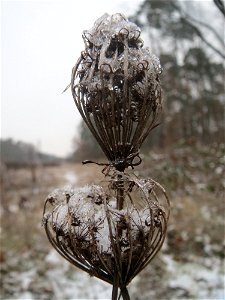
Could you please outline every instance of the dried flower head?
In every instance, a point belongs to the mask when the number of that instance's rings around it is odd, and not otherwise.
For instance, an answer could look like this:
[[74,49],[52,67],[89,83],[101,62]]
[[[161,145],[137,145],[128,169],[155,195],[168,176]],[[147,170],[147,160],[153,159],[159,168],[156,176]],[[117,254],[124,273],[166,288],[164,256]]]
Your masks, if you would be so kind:
[[[92,275],[112,284],[115,285],[115,278],[118,274],[118,287],[125,290],[127,285],[149,262],[156,254],[162,246],[165,236],[169,211],[169,203],[164,189],[156,182],[150,179],[139,179],[133,176],[125,174],[115,171],[114,176],[111,177],[106,187],[96,185],[86,186],[82,188],[78,188],[70,191],[60,190],[55,191],[47,197],[44,213],[43,221],[49,240],[58,252],[71,263]],[[118,209],[117,200],[120,197],[124,198],[123,209]],[[53,197],[56,201],[51,201]]]
[[[161,68],[159,61],[147,48],[143,48],[143,43],[140,37],[140,29],[134,24],[130,22],[121,14],[110,15],[106,14],[96,21],[92,29],[83,32],[85,48],[72,71],[71,88],[75,103],[83,118],[109,160],[104,174],[109,178],[106,182],[106,186],[93,185],[71,190],[56,190],[47,197],[44,209],[43,223],[50,242],[60,254],[70,262],[81,269],[113,285],[112,299],[117,300],[119,287],[124,300],[130,299],[127,289],[129,283],[152,259],[162,246],[166,232],[169,213],[169,201],[163,186],[151,179],[139,179],[135,176],[124,173],[125,168],[139,164],[141,160],[139,156],[139,148],[149,133],[158,123],[161,110],[161,89],[159,79]],[[138,161],[134,161],[135,157],[139,157]]]
[[151,54],[148,48],[143,48],[143,43],[140,37],[141,30],[134,24],[130,22],[121,14],[110,15],[106,14],[99,18],[95,23],[92,29],[83,32],[83,36],[85,48],[73,69],[71,83],[72,93],[76,104],[83,118],[107,157],[114,165],[117,164],[117,169],[122,171],[131,164],[133,159],[137,155],[141,145],[151,130],[158,125],[161,108],[161,89],[159,79],[161,72],[161,66],[158,58]]

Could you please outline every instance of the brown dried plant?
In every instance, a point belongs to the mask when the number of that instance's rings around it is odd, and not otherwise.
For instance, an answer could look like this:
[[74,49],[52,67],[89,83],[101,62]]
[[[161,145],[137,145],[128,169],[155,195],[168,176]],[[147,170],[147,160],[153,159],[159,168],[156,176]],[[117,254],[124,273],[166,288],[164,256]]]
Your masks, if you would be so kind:
[[[129,299],[128,291],[126,287],[133,278],[149,263],[162,246],[165,236],[169,214],[169,202],[164,189],[156,181],[149,179],[139,179],[133,175],[129,175],[116,171],[114,171],[105,188],[98,185],[85,186],[85,187],[72,190],[56,190],[48,196],[46,201],[43,220],[47,235],[52,245],[63,257],[76,266],[92,275],[97,277],[113,285],[113,299],[117,299],[118,287],[124,299]],[[123,208],[119,210],[117,206],[118,198],[122,197],[123,201]]]
[[127,166],[131,165],[134,157],[138,155],[139,149],[141,145],[151,130],[158,125],[161,108],[161,89],[159,81],[159,76],[161,73],[161,67],[158,58],[150,54],[149,48],[143,48],[143,43],[140,37],[140,29],[134,24],[130,22],[121,14],[117,14],[110,16],[106,14],[95,22],[94,26],[91,30],[83,32],[83,36],[85,48],[72,71],[71,88],[75,103],[81,115],[98,142],[110,162],[114,164],[118,170],[123,171]]
[[48,196],[45,204],[43,222],[49,240],[55,249],[66,259],[79,268],[113,285],[112,299],[116,300],[122,296],[124,300],[130,300],[127,286],[131,281],[152,259],[160,249],[165,238],[169,213],[169,201],[163,186],[151,179],[139,179],[135,176],[124,172],[125,168],[134,166],[141,163],[139,151],[141,145],[151,130],[158,125],[162,108],[161,97],[161,89],[159,79],[161,68],[159,61],[147,48],[143,48],[143,43],[140,37],[140,29],[134,24],[130,22],[121,14],[110,15],[106,14],[96,21],[92,29],[83,33],[85,48],[72,71],[71,88],[75,103],[83,119],[97,140],[109,161],[103,171],[106,177],[106,186],[93,185],[71,190],[56,190]]

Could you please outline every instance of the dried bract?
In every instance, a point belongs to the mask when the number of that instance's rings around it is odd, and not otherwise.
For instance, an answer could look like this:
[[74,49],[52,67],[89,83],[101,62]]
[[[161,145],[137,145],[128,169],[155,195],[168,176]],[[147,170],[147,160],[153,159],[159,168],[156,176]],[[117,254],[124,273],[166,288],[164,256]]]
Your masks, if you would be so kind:
[[76,104],[83,118],[111,163],[117,164],[117,169],[123,170],[132,163],[133,158],[137,155],[140,147],[144,140],[152,129],[158,125],[161,108],[161,89],[159,79],[161,72],[161,67],[158,58],[151,54],[148,48],[143,48],[143,43],[140,37],[141,31],[136,25],[130,22],[121,14],[110,15],[106,14],[99,18],[95,23],[92,29],[83,32],[83,36],[85,48],[73,69],[71,83],[72,93]]
[[[100,278],[112,284],[114,283],[115,274],[119,274],[119,287],[126,286],[149,262],[154,257],[161,247],[164,240],[169,212],[169,203],[164,189],[156,182],[152,180],[140,180],[134,176],[123,174],[116,172],[117,176],[109,179],[107,186],[104,188],[98,185],[93,185],[75,189],[69,201],[66,196],[66,192],[62,190],[55,190],[54,195],[57,201],[51,202],[51,196],[47,197],[43,220],[49,240],[59,253],[69,261],[90,274]],[[118,197],[124,197],[123,209],[118,209],[116,204]],[[101,203],[95,201],[100,198]],[[121,182],[123,182],[123,188],[121,188]]]

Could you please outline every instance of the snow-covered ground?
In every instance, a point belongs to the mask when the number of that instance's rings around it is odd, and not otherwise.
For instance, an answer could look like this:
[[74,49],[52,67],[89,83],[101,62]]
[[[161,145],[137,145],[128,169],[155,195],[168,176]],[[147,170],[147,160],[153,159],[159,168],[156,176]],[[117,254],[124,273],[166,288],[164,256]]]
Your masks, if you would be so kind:
[[164,255],[163,258],[167,265],[167,270],[169,274],[168,286],[174,289],[181,289],[188,291],[190,295],[194,299],[205,299],[221,300],[225,299],[225,285],[224,262],[216,258],[205,258],[201,259],[196,257],[192,257],[192,262],[187,263],[183,262],[177,262],[169,255]]
[[[97,299],[102,300],[111,299],[111,286],[77,269],[64,259],[52,248],[47,239],[44,230],[41,226],[42,211],[46,195],[51,191],[52,187],[72,186],[77,187],[93,181],[93,177],[97,177],[94,166],[90,166],[92,171],[88,171],[81,165],[49,170],[42,174],[49,177],[44,178],[38,194],[32,192],[28,185],[26,195],[32,206],[25,209],[19,209],[19,196],[24,193],[27,181],[20,182],[21,189],[19,195],[17,190],[12,190],[11,186],[8,194],[10,213],[1,216],[3,220],[1,225],[3,240],[0,251],[1,271],[1,280],[0,299],[5,300],[62,300]],[[214,193],[197,193],[192,186],[192,194],[181,199],[179,192],[172,202],[172,211],[168,233],[167,242],[155,259],[134,279],[128,287],[132,300],[216,300],[225,300],[225,284],[223,243],[224,223],[223,204],[220,195],[216,197]],[[21,180],[24,178],[17,173],[16,179]],[[50,174],[54,175],[52,180]]]
[[74,185],[76,184],[78,179],[75,173],[76,172],[68,171],[64,174],[64,176],[65,180],[69,183],[68,184]]
[[[46,271],[42,274],[43,279],[40,278],[40,270],[34,267],[19,274],[15,271],[11,276],[11,282],[15,276],[14,296],[11,298],[1,298],[3,299],[32,300],[36,299],[40,300],[51,299],[59,300],[96,299],[102,300],[111,299],[111,286],[98,279],[91,277],[87,274],[73,267],[67,262],[52,248],[45,258],[44,262]],[[196,257],[192,257],[192,262],[176,262],[171,255],[163,254],[161,259],[165,265],[166,279],[162,279],[162,289],[165,289],[165,298],[157,298],[158,290],[153,291],[148,284],[148,278],[145,273],[140,275],[129,285],[129,290],[131,295],[131,299],[142,300],[152,299],[161,300],[173,299],[220,300],[225,300],[224,284],[225,280],[224,271],[224,266],[220,260],[216,258],[204,258],[200,259]],[[143,279],[146,286],[143,291],[143,285],[140,285]],[[36,288],[39,288],[39,295],[37,296]],[[35,288],[35,281],[38,286]],[[48,287],[46,290],[46,283]]]

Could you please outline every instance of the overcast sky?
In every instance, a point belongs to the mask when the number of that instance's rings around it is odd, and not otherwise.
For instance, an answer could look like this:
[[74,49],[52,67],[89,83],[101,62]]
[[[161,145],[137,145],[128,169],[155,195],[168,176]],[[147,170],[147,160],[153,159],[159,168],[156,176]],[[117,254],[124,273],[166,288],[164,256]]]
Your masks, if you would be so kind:
[[65,94],[61,94],[70,81],[71,70],[84,47],[81,35],[83,30],[91,28],[95,20],[106,12],[111,13],[121,12],[127,15],[133,14],[143,0],[85,0],[81,1],[77,0],[71,1],[64,0],[58,1],[20,1],[1,1],[1,73],[2,77],[1,102],[1,138],[12,138],[32,143],[42,151],[62,156],[68,154],[72,148],[72,139],[77,133],[77,126],[81,120],[74,103],[69,89]]

